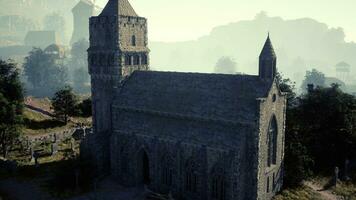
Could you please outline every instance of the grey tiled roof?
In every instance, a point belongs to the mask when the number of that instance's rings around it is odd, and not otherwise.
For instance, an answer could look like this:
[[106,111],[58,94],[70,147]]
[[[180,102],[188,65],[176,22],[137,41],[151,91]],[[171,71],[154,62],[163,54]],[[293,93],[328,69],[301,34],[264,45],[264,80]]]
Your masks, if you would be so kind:
[[220,120],[225,120],[243,122],[251,122],[257,114],[258,104],[257,98],[265,97],[272,84],[263,80],[257,76],[239,75],[206,74],[194,73],[161,72],[147,71],[136,71],[123,83],[114,101],[114,107],[125,108],[157,112],[169,113],[187,116],[199,117]]
[[109,0],[109,1],[100,15],[101,16],[119,16],[117,15],[130,16],[136,17],[138,16],[131,5],[130,4],[128,0]]
[[269,35],[265,43],[261,53],[260,56],[260,58],[268,58],[272,57],[276,58],[276,55],[271,41]]

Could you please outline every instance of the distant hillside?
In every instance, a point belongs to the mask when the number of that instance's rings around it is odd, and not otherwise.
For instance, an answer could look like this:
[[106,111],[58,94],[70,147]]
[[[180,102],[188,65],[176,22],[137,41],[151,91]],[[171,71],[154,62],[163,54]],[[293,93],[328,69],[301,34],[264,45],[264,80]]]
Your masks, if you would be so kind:
[[256,16],[254,20],[241,21],[214,28],[209,35],[202,37],[195,41],[191,41],[172,43],[150,42],[151,54],[151,65],[153,69],[162,70],[189,71],[212,72],[215,64],[220,57],[225,56],[229,56],[237,60],[239,72],[248,73],[257,73],[257,69],[258,57],[269,30],[270,32],[272,41],[278,57],[278,66],[281,71],[299,82],[303,77],[306,69],[315,68],[333,77],[335,64],[341,61],[348,62],[352,66],[356,66],[356,43],[345,43],[345,34],[341,28],[330,28],[325,24],[312,19],[307,18],[292,20],[285,20],[279,17],[269,17],[262,12]]

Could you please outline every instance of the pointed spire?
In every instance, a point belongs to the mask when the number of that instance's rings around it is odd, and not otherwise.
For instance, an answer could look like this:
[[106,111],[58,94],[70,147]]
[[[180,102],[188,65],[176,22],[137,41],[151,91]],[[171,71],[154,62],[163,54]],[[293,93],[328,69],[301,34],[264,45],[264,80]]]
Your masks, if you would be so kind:
[[100,15],[101,16],[120,16],[118,15],[127,16],[131,16],[136,17],[138,16],[133,8],[130,4],[128,0],[109,0],[109,1],[105,7]]
[[272,43],[270,39],[270,35],[268,31],[268,36],[261,53],[260,56],[260,58],[276,58],[276,56]]

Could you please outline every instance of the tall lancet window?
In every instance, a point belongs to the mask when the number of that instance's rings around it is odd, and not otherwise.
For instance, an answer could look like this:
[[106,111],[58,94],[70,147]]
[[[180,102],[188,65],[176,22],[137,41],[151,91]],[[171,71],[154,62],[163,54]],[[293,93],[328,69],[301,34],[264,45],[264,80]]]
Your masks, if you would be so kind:
[[215,166],[210,175],[211,179],[211,196],[213,200],[225,200],[226,198],[226,183],[225,176],[223,168],[219,166]]
[[134,34],[131,39],[131,44],[132,46],[136,46],[136,37]]
[[198,185],[199,181],[198,178],[198,167],[195,162],[190,160],[190,161],[187,162],[185,170],[185,190],[188,192],[193,193],[197,193],[198,191]]
[[173,159],[169,156],[165,156],[162,158],[161,165],[161,183],[167,186],[171,186],[173,182]]
[[273,116],[271,120],[269,125],[267,142],[268,144],[268,153],[267,164],[269,168],[271,165],[275,165],[277,160],[277,140],[278,136],[277,121],[275,116]]

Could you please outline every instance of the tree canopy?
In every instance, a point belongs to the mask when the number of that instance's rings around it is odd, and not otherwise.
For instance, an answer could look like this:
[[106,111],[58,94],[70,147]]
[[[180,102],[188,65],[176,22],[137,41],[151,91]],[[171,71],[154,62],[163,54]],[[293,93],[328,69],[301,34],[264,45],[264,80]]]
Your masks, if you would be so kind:
[[19,73],[14,63],[4,61],[0,60],[0,144],[2,152],[4,157],[6,157],[8,151],[20,134],[20,129],[23,122],[22,118],[23,104],[23,91],[21,83],[19,77]]
[[[309,177],[313,173],[317,174],[326,173],[330,174],[336,166],[340,167],[344,166],[345,160],[356,158],[356,135],[354,130],[356,113],[356,98],[353,96],[342,91],[336,83],[328,87],[316,87],[297,97],[291,94],[288,99],[294,103],[288,103],[287,114],[285,144],[285,183],[289,186],[296,186]],[[311,72],[307,73],[307,78],[322,84],[323,75],[315,70]],[[280,88],[288,93],[292,87],[290,82],[286,81],[280,77]]]
[[316,87],[325,87],[326,85],[326,80],[325,75],[321,72],[315,69],[310,70],[312,71],[306,71],[306,73],[304,81],[302,83],[301,87],[302,91],[306,91],[309,84],[313,84]]
[[235,74],[237,70],[237,64],[232,58],[228,57],[221,57],[217,62],[215,66],[215,73],[230,74]]
[[33,95],[42,97],[45,96],[52,96],[54,92],[65,85],[68,80],[68,70],[65,65],[58,60],[54,57],[45,53],[42,49],[38,48],[34,48],[25,59],[24,68],[24,72],[26,76],[28,81],[32,84],[32,90],[28,91]]
[[58,119],[63,121],[67,123],[70,116],[75,116],[78,112],[78,100],[71,87],[67,86],[65,88],[60,90],[56,92],[52,100],[52,104],[54,111],[55,114]]

